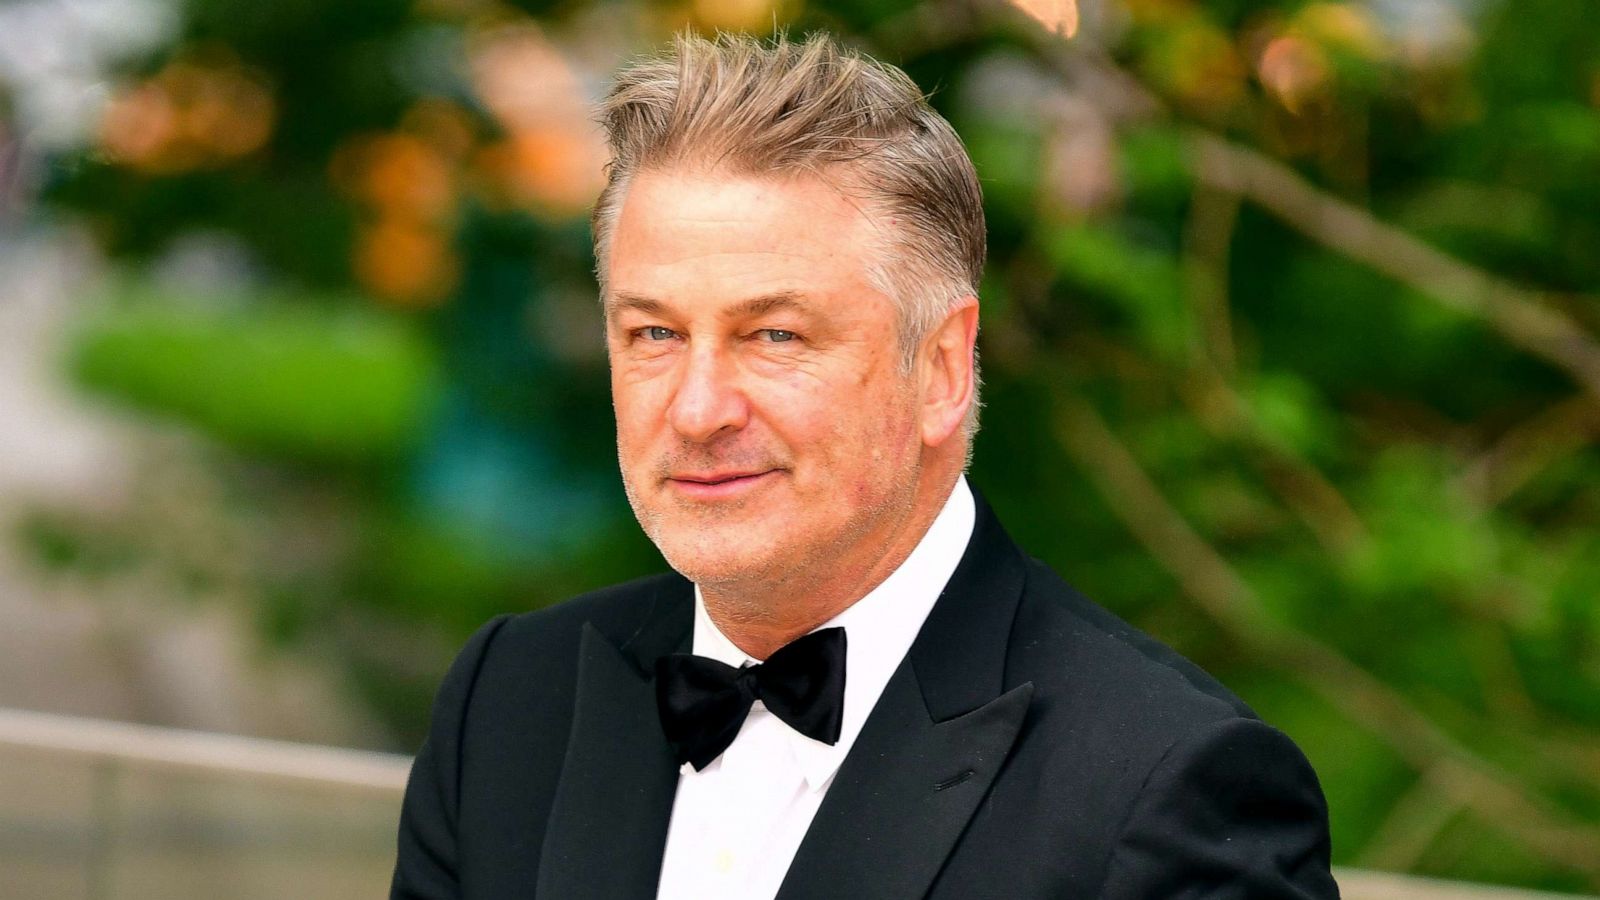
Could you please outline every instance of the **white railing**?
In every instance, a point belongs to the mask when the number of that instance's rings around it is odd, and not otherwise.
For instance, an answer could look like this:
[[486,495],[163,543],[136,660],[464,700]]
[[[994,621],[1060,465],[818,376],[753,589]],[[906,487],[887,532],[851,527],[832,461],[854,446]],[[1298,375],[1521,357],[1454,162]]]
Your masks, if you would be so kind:
[[168,728],[0,708],[0,748],[82,758],[91,764],[137,767],[155,770],[277,781],[321,784],[333,789],[374,792],[398,798],[403,791],[411,760],[407,756]]
[[408,757],[0,709],[0,895],[18,900],[163,900],[229,898],[244,900],[343,900],[386,896],[399,802],[409,765]]
[[[6,897],[103,900],[235,897],[245,900],[342,900],[385,896],[393,852],[394,826],[410,760],[404,756],[0,709],[0,864]],[[1346,900],[1533,900],[1561,895],[1423,879],[1368,871],[1342,870],[1337,874]]]
[[1366,870],[1341,869],[1336,872],[1344,900],[1573,900],[1581,895],[1562,894],[1421,878]]

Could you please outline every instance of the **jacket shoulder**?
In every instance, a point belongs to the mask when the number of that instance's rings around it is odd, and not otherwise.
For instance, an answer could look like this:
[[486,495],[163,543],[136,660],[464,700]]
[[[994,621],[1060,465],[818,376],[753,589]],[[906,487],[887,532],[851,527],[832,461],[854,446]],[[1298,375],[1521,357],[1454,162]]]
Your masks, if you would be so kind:
[[1038,559],[1026,559],[1026,587],[1013,627],[1007,684],[1033,680],[1038,697],[1084,722],[1100,722],[1163,747],[1197,728],[1222,719],[1257,717],[1247,704],[1209,674],[1171,648],[1084,596]]
[[508,710],[522,704],[520,719],[544,705],[547,714],[561,719],[570,715],[570,693],[574,685],[581,638],[585,626],[592,626],[619,648],[627,644],[649,623],[659,619],[661,611],[690,588],[679,575],[663,573],[597,589],[535,611],[500,617],[484,627],[493,634],[482,646],[475,695],[476,706],[507,706]]
[[[1239,697],[1182,655],[1080,594],[1040,561],[1027,559],[1026,588],[1013,626],[1007,683],[1035,682],[1032,729],[1045,739],[1034,741],[1029,753],[1042,782],[1068,785],[1082,821],[1099,823],[1081,838],[1103,862],[1089,883],[1101,884],[1096,896],[1128,898],[1179,894],[1194,871],[1250,872],[1250,883],[1285,885],[1275,896],[1337,897],[1328,869],[1327,810],[1317,777],[1302,753],[1287,736],[1261,721]],[[1152,847],[1155,859],[1139,855]]]
[[508,896],[498,885],[536,883],[538,857],[572,732],[581,637],[588,624],[621,646],[650,622],[676,618],[659,614],[681,606],[686,583],[670,574],[646,578],[593,591],[535,612],[495,617],[467,642],[441,685],[428,734],[407,789],[393,897],[458,896],[467,884],[466,895]]
[[662,573],[600,588],[540,609],[507,617],[496,638],[494,651],[515,655],[563,650],[575,655],[583,627],[589,623],[619,646],[626,643],[675,595],[688,589],[685,580],[673,573]]
[[[592,624],[619,646],[626,643],[687,583],[670,572],[594,590],[536,611],[496,616],[477,631],[458,654],[442,684],[435,711],[436,719],[442,711],[439,705],[473,709],[500,704],[514,706],[549,698],[559,707],[575,678],[580,639],[585,624]],[[527,708],[516,718],[527,719]]]

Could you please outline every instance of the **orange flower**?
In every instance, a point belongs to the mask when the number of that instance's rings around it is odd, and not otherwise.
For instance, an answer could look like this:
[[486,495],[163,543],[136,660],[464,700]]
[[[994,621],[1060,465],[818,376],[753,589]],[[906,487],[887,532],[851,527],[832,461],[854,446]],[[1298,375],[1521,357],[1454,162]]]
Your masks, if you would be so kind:
[[330,174],[336,184],[371,208],[379,216],[418,222],[428,222],[446,217],[455,208],[456,192],[452,168],[440,152],[428,143],[412,135],[396,133],[365,137],[338,149],[330,167]]
[[781,0],[692,0],[692,10],[694,21],[706,30],[745,31],[771,27],[781,4]]
[[478,156],[477,167],[486,177],[492,189],[498,189],[509,202],[530,207],[557,216],[580,215],[593,203],[604,183],[600,161],[604,154],[597,137],[558,128],[542,128],[523,131],[484,149]]
[[1266,45],[1257,61],[1257,72],[1261,82],[1289,112],[1299,112],[1305,102],[1322,91],[1329,79],[1329,68],[1324,52],[1317,44],[1295,35],[1285,35],[1273,39]]
[[220,60],[176,59],[145,82],[125,88],[112,98],[102,119],[100,137],[103,150],[112,160],[156,175],[226,165],[263,147],[270,136],[275,120],[275,103],[268,88],[256,74],[224,56]]
[[454,254],[439,229],[401,220],[379,219],[376,223],[363,229],[358,238],[354,262],[355,274],[362,285],[380,298],[403,306],[417,308],[434,306],[443,300],[454,285],[457,275],[457,264]]
[[1047,30],[1068,38],[1075,36],[1079,23],[1079,12],[1076,0],[1010,0],[1012,5],[1040,23]]

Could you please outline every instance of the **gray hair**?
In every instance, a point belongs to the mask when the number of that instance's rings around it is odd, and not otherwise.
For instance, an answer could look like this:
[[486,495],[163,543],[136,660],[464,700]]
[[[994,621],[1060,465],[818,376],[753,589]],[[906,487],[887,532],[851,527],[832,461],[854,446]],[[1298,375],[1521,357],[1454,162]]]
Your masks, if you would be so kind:
[[[878,221],[892,220],[868,274],[872,285],[897,303],[903,370],[909,372],[916,348],[960,300],[977,294],[986,252],[986,228],[977,174],[958,136],[904,71],[848,50],[821,33],[795,43],[780,34],[771,41],[725,34],[710,40],[683,34],[662,54],[638,60],[622,70],[598,110],[611,153],[606,184],[591,215],[597,276],[604,296],[611,236],[628,186],[638,172],[692,164],[742,175],[777,176],[806,172],[823,178],[862,202]],[[969,451],[979,408],[976,385],[963,430]]]

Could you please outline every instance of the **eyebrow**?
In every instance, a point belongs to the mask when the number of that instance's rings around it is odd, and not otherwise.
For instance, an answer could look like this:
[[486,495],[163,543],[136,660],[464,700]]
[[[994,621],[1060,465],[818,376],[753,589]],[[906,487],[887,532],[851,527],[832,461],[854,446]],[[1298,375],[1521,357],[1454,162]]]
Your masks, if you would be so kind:
[[740,301],[726,311],[734,317],[753,317],[780,310],[804,311],[809,308],[804,295],[794,291],[780,291]]
[[658,314],[666,311],[666,304],[661,301],[645,296],[622,292],[617,292],[605,300],[605,312],[609,315],[626,310],[636,310],[647,313]]
[[[780,310],[806,311],[809,307],[805,295],[797,291],[783,290],[742,300],[725,309],[722,314],[727,317],[736,318],[758,316]],[[667,303],[659,299],[627,292],[615,292],[606,304],[607,314],[614,314],[626,310],[634,310],[649,314],[664,314],[670,308]]]

